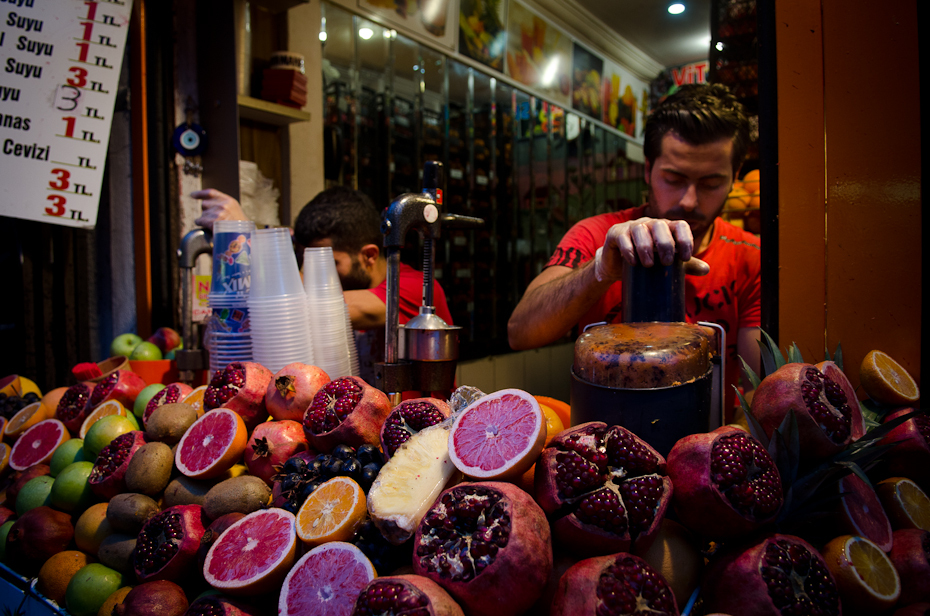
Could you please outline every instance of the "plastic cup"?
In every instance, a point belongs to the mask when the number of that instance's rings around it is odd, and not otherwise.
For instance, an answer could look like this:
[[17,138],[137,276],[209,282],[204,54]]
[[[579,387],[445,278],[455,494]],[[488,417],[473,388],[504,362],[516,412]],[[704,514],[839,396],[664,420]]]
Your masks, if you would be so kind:
[[304,285],[308,298],[313,298],[319,296],[332,297],[337,293],[341,296],[343,289],[336,268],[332,248],[328,247],[305,248],[303,263]]
[[210,297],[216,296],[217,300],[222,297],[240,297],[244,299],[249,293],[251,276],[250,240],[256,226],[250,221],[217,221],[214,225],[213,244],[213,267],[212,271]]
[[294,253],[291,247],[290,232],[285,228],[257,229],[252,237],[252,273],[249,300],[296,294],[303,292],[303,286]]

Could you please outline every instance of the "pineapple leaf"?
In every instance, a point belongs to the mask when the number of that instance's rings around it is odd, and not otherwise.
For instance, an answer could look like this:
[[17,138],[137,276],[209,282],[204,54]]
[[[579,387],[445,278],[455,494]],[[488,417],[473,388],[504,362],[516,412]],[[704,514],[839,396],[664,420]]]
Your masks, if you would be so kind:
[[759,385],[761,381],[759,376],[740,355],[738,358],[741,363],[742,371],[744,376],[751,385],[750,389],[755,390]]
[[796,416],[793,409],[790,409],[777,429],[774,430],[767,448],[777,467],[782,478],[783,484],[792,485],[797,477],[799,454],[799,434]]
[[827,361],[832,361],[832,360],[829,349],[825,346],[824,349],[824,360]]
[[834,356],[833,362],[838,366],[841,371],[844,371],[843,364],[843,359],[841,345],[842,344],[838,343]]
[[762,363],[763,371],[766,376],[772,374],[779,368],[786,363],[782,353],[772,338],[763,330],[761,330],[762,338],[758,341],[760,348],[760,356]]
[[796,343],[792,343],[791,347],[788,350],[788,361],[792,363],[803,363],[804,361],[803,357],[800,350],[797,346]]
[[764,448],[768,451],[769,447],[769,439],[761,425],[752,413],[748,404],[739,389],[734,386],[735,390],[748,424],[750,434],[761,443]]

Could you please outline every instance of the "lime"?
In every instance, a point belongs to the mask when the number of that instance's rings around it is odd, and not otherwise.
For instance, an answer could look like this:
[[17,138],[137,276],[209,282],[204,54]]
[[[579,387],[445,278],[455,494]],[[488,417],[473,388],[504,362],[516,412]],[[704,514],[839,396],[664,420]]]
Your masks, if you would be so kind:
[[101,450],[109,444],[113,439],[122,434],[138,429],[138,422],[120,415],[110,415],[102,418],[91,426],[85,435],[84,444],[85,460],[95,461]]
[[72,578],[68,585],[65,595],[65,604],[69,612],[74,616],[96,616],[103,604],[111,594],[123,586],[123,575],[117,571],[99,563],[91,563],[80,569]]
[[154,383],[143,388],[135,400],[133,407],[133,412],[134,416],[141,420],[146,407],[151,398],[162,389],[166,388],[166,385],[159,383]]
[[0,526],[0,562],[3,562],[5,558],[5,553],[6,539],[9,532],[16,520],[9,520]]
[[155,361],[163,359],[163,355],[158,346],[153,343],[147,341],[143,341],[136,346],[129,357],[130,360],[137,361]]
[[69,465],[75,462],[85,460],[83,445],[83,439],[77,438],[71,438],[58,447],[55,451],[49,464],[51,470],[49,474],[53,477],[57,477],[62,470]]
[[42,475],[30,479],[23,487],[17,496],[15,508],[17,516],[21,516],[27,511],[39,506],[46,505],[51,506],[50,499],[50,495],[55,479],[48,475]]
[[55,479],[50,495],[51,506],[60,510],[71,513],[81,512],[95,502],[96,498],[91,490],[88,479],[94,465],[91,461],[78,461],[64,468]]

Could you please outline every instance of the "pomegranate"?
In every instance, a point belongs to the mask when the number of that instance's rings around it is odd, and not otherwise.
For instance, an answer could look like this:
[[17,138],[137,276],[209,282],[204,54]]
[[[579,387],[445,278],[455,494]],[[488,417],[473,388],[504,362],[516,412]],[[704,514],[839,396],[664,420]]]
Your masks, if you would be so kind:
[[534,480],[534,493],[537,501],[551,519],[553,536],[558,544],[579,555],[590,556],[629,551],[633,546],[638,551],[648,549],[660,525],[672,496],[672,481],[665,475],[666,461],[655,449],[621,426],[608,426],[602,422],[587,422],[563,431],[554,437],[537,462]]
[[528,494],[513,484],[498,482],[460,483],[442,493],[420,522],[414,538],[413,570],[416,574],[428,577],[444,588],[470,616],[509,614],[518,614],[530,608],[542,592],[553,565],[553,559],[549,526],[544,513]]
[[[889,476],[903,476],[911,479],[926,491],[930,489],[930,416],[921,411],[890,430],[880,442],[881,445],[895,445],[883,456],[882,472]],[[882,421],[887,422],[915,411],[913,408],[902,408],[889,413]]]
[[399,575],[375,578],[359,594],[352,616],[374,616],[384,614],[422,614],[422,616],[464,616],[462,609],[444,589],[429,578],[417,575]]
[[116,370],[97,384],[92,391],[88,405],[88,410],[95,408],[105,401],[113,399],[119,401],[126,409],[132,409],[136,398],[147,385],[140,375],[128,370]]
[[265,404],[268,412],[275,420],[287,420],[302,421],[305,412],[312,402],[314,397],[321,388],[332,380],[323,369],[316,366],[295,362],[285,366],[274,375],[266,390],[265,397]]
[[242,417],[248,429],[252,430],[257,424],[265,420],[267,416],[264,399],[267,387],[272,378],[272,373],[262,365],[254,362],[235,362],[227,365],[225,369],[216,373],[204,393],[204,409],[208,411],[221,407],[231,409]]
[[307,440],[301,423],[292,420],[264,421],[252,431],[244,453],[244,459],[250,473],[260,478],[270,486],[273,484],[273,477],[290,457],[308,449]]
[[930,602],[921,602],[905,606],[897,609],[892,616],[930,616]]
[[179,382],[168,385],[154,394],[145,407],[142,418],[143,426],[146,426],[153,411],[157,408],[166,404],[179,403],[189,394],[193,391],[192,387],[186,383]]
[[103,499],[108,500],[121,493],[126,491],[125,475],[132,457],[138,449],[146,443],[145,434],[141,431],[130,431],[115,438],[102,449],[87,480],[93,493]]
[[774,534],[746,549],[737,549],[713,562],[702,585],[705,611],[758,616],[781,615],[842,615],[838,589],[820,554],[809,544],[798,536]]
[[62,396],[56,409],[55,417],[64,423],[70,434],[77,434],[89,410],[89,403],[95,384],[88,382],[80,382],[69,387]]
[[251,605],[245,603],[239,600],[235,600],[225,596],[217,594],[211,595],[207,594],[199,597],[190,604],[185,616],[262,616],[265,612]]
[[774,520],[781,510],[784,500],[780,475],[772,458],[759,442],[743,430],[729,426],[723,426],[711,432],[686,436],[677,442],[669,453],[667,470],[674,486],[673,502],[676,514],[683,524],[700,535],[717,539],[730,538],[749,533]]
[[550,616],[615,616],[639,614],[679,616],[679,611],[674,594],[665,579],[641,558],[627,552],[584,559],[570,567],[560,579],[551,607]]
[[380,442],[380,430],[391,409],[390,401],[385,393],[369,385],[359,377],[345,376],[332,381],[321,388],[303,417],[303,425],[310,446],[320,451],[329,452],[338,444],[346,444],[353,447],[358,447],[367,443],[377,447]]
[[185,579],[190,574],[198,578],[203,575],[196,570],[198,549],[205,531],[202,507],[198,505],[177,505],[165,509],[146,521],[138,535],[132,558],[132,565],[138,579],[143,582],[154,580],[176,580]]
[[134,587],[126,596],[121,603],[114,606],[111,616],[183,616],[188,608],[189,604],[184,590],[176,583],[166,580],[156,580],[146,582]]
[[385,456],[389,458],[404,443],[414,434],[427,427],[440,423],[450,416],[452,410],[445,401],[430,397],[405,400],[393,408],[383,423],[380,434],[380,442]]
[[890,559],[899,575],[901,583],[901,594],[899,600],[899,605],[906,605],[919,602],[930,602],[930,532],[918,529],[904,529],[893,532],[893,546],[889,554]]
[[791,409],[796,415],[799,435],[801,460],[806,463],[817,462],[838,452],[852,441],[852,410],[842,386],[812,365],[804,363],[788,363],[764,378],[755,391],[750,410],[770,438]]
[[53,555],[66,549],[74,536],[74,528],[70,515],[43,505],[24,512],[14,523],[7,534],[5,561],[14,565],[19,572],[29,575],[36,573],[43,563]]
[[14,510],[9,508],[5,506],[0,505],[0,526],[2,526],[6,521],[11,520],[15,520],[16,515]]
[[855,388],[845,374],[838,365],[829,360],[820,362],[816,364],[817,369],[821,371],[825,377],[829,378],[841,387],[846,398],[850,411],[851,441],[854,442],[860,439],[866,433],[865,420],[859,402]]

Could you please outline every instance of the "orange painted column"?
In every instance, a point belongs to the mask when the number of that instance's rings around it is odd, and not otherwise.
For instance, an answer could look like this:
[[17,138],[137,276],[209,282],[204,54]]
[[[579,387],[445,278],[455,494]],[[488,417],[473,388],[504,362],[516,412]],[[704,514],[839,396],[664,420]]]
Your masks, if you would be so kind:
[[920,377],[921,302],[920,117],[916,3],[911,0],[887,0],[879,10],[868,0],[823,0],[819,5],[801,0],[780,0],[777,5],[779,164],[779,309],[780,347],[796,341],[807,359],[821,359],[825,347],[832,351],[842,343],[845,372],[858,387],[858,365],[869,349],[880,348],[902,363],[918,381]]

